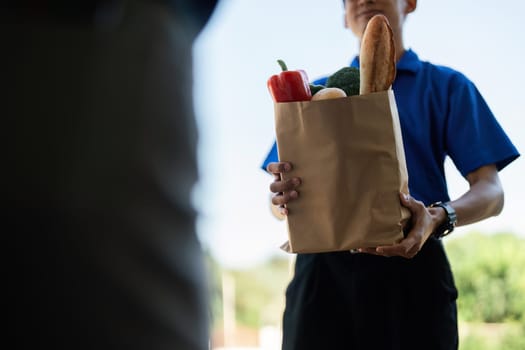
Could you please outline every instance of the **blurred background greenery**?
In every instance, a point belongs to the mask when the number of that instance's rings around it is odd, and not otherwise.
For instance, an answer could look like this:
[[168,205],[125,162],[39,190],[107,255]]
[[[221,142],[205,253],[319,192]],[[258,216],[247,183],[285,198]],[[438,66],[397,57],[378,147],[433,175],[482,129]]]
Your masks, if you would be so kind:
[[[458,314],[460,322],[460,350],[525,350],[525,238],[521,235],[507,233],[485,234],[472,232],[445,239],[445,243],[459,293],[458,306]],[[212,348],[230,346],[258,348],[278,349],[278,339],[274,339],[273,345],[260,347],[260,330],[269,327],[279,331],[284,303],[284,294],[287,284],[291,277],[292,256],[288,259],[280,255],[260,265],[246,269],[224,269],[210,257],[208,261],[210,275],[211,315],[213,326]]]
[[472,233],[446,241],[446,247],[455,277],[455,281],[459,292],[458,311],[460,322],[460,350],[521,350],[525,349],[525,239],[521,236],[505,233],[494,234],[490,235],[477,233]]

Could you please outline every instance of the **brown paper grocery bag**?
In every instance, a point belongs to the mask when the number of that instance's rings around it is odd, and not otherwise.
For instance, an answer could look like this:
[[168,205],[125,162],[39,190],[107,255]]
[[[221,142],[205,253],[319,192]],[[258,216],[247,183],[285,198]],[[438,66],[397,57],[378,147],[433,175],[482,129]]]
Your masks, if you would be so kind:
[[303,253],[338,251],[394,244],[403,238],[402,224],[410,215],[409,210],[401,206],[399,192],[408,193],[408,177],[397,108],[393,90],[344,98],[304,102],[275,103],[275,123],[279,160],[293,163],[293,171],[283,174],[284,179],[297,176],[302,179],[298,198],[287,205],[289,212],[287,219],[289,240],[282,248],[288,252]]

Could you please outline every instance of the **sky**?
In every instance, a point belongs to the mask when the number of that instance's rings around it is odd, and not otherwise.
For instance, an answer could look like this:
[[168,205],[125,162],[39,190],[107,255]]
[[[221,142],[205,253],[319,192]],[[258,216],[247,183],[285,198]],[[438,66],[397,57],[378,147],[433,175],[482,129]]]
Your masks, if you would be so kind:
[[[271,216],[269,185],[273,178],[259,168],[274,140],[273,103],[266,86],[267,79],[281,70],[275,60],[283,59],[290,69],[304,69],[311,80],[326,75],[347,65],[358,52],[358,42],[343,25],[343,6],[341,0],[221,0],[212,17],[194,44],[194,93],[196,116],[200,134],[199,147],[200,180],[195,190],[195,206],[199,212],[198,231],[203,246],[223,265],[230,268],[247,268],[278,255],[287,256],[278,247],[287,240],[287,225]],[[525,25],[522,17],[525,12],[525,3],[521,0],[500,1],[478,0],[442,0],[438,1],[419,1],[416,11],[407,18],[404,33],[405,46],[412,49],[423,59],[459,70],[474,82],[509,136],[521,153],[525,152],[525,88],[525,43]],[[510,232],[525,236],[525,218],[523,209],[525,162],[522,156],[499,174],[505,190],[505,207],[503,213],[480,223],[456,229],[455,236],[474,231],[487,233]],[[447,160],[446,169],[451,197],[456,198],[468,189],[468,184]]]

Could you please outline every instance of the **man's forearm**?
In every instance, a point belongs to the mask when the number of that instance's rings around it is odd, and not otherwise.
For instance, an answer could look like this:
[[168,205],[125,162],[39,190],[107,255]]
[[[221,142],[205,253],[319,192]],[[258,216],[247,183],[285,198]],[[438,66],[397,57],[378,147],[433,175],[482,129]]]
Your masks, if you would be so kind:
[[482,167],[471,173],[467,176],[470,186],[469,190],[459,198],[450,203],[455,210],[457,215],[457,225],[460,226],[471,224],[493,216],[497,215],[502,211],[504,202],[504,194],[502,186],[499,179],[497,170],[494,164]]

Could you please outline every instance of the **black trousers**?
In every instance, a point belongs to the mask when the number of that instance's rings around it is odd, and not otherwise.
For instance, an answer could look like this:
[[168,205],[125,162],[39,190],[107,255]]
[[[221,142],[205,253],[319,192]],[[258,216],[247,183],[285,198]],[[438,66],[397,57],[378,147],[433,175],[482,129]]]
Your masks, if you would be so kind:
[[449,264],[440,240],[430,238],[417,256],[412,259],[396,257],[389,258],[345,252],[314,254],[298,254],[296,262],[295,275],[286,292],[286,305],[283,323],[283,350],[327,349],[377,350],[405,350],[409,349],[442,350],[458,349],[457,313],[456,304],[457,294]]

